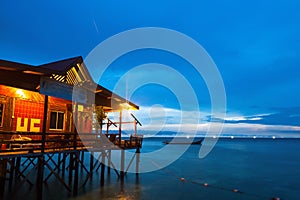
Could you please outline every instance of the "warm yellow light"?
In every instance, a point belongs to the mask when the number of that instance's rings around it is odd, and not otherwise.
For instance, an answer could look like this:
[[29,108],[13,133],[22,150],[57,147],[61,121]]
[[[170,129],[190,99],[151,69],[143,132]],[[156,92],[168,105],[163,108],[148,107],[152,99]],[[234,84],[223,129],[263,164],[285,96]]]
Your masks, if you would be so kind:
[[13,68],[0,66],[0,69],[10,71],[17,71],[17,69]]
[[26,98],[26,96],[23,90],[21,89],[17,89],[16,92],[17,95],[19,95],[19,97],[24,98]]
[[137,110],[135,108],[126,102],[127,103],[121,103],[120,106],[122,109],[129,110]]
[[119,102],[121,101],[121,100],[115,97],[114,99]]
[[84,109],[83,105],[78,105],[78,110],[79,112],[83,112],[84,110]]
[[28,74],[39,75],[43,75],[43,73],[34,71],[26,70],[24,71],[23,72],[23,73]]
[[71,69],[75,75],[79,83],[80,82],[82,81],[76,69],[74,68],[76,67],[72,67]]

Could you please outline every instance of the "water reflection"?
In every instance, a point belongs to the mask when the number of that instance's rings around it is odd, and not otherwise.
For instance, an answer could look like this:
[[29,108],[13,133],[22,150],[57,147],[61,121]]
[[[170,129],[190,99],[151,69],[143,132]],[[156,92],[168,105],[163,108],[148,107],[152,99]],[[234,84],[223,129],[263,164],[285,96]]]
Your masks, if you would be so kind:
[[70,198],[70,199],[79,200],[92,200],[96,199],[113,200],[117,199],[120,200],[130,200],[141,199],[141,189],[139,177],[134,174],[129,174],[125,177],[124,182],[117,178],[113,178],[108,174],[105,178],[105,183],[104,187],[101,187],[98,189],[93,190],[74,198]]

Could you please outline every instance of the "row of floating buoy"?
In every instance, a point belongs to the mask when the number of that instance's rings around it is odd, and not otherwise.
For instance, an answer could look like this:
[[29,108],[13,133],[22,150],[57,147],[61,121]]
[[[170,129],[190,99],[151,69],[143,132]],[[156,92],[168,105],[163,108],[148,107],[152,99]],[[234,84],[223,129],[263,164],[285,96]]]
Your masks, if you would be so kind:
[[[266,139],[270,137],[258,137],[255,135],[251,137],[254,139],[260,139],[258,138]],[[234,139],[235,137],[236,136],[233,135],[225,137],[225,138],[229,137],[228,138]],[[218,139],[219,137],[220,136],[215,136],[215,135],[211,137],[214,139]],[[272,136],[271,139],[276,139],[276,136]],[[191,136],[186,136],[187,139],[191,138],[189,137]],[[243,138],[242,136],[241,138]],[[246,138],[248,138],[247,136]]]
[[[212,136],[213,139],[217,139],[219,137],[216,136]],[[234,136],[233,135],[228,138],[233,139],[236,137]],[[251,137],[254,139],[255,139],[259,138],[256,136]],[[276,136],[272,136],[271,139],[276,139]]]
[[[204,187],[210,187],[221,190],[230,191],[232,192],[241,194],[251,196],[255,196],[259,198],[260,199],[267,199],[270,198],[263,195],[255,194],[251,193],[247,193],[243,192],[236,188],[232,189],[210,185],[207,182],[201,183],[194,181],[188,180],[183,177],[179,177],[175,174],[171,173],[167,173],[170,175],[180,179],[181,182],[189,182],[195,184],[200,185]],[[281,200],[281,198],[277,197],[272,197],[269,199],[274,200]],[[155,164],[158,166],[159,166],[156,162]]]
[[[234,136],[230,136],[231,140],[232,139],[236,138]],[[256,139],[257,139],[257,136],[254,136],[251,138]],[[276,137],[274,136],[272,136],[272,139],[276,139]]]
[[[221,189],[231,191],[235,193],[239,193],[247,195],[252,195],[254,194],[248,194],[244,192],[242,192],[239,190],[235,188],[235,189],[230,190],[230,189],[223,188]],[[205,187],[209,187],[210,185],[206,182],[202,184],[200,183],[198,183],[194,181],[190,181],[193,183],[201,185]],[[185,182],[190,182],[186,180],[183,176],[182,178],[181,176],[180,181]],[[278,197],[272,197],[271,200],[280,200],[280,198]],[[260,195],[254,195],[256,196],[260,196]],[[218,188],[216,187],[215,187],[216,189]],[[263,196],[261,196],[261,197],[265,197]]]

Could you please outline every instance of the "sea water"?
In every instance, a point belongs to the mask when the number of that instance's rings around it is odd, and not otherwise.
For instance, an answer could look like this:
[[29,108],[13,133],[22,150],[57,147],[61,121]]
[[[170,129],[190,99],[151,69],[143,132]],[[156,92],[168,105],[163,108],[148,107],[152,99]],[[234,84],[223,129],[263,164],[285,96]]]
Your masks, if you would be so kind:
[[[245,200],[260,199],[258,200],[277,198],[289,200],[296,200],[300,199],[300,139],[232,139],[219,139],[216,145],[213,149],[205,158],[201,159],[197,156],[201,145],[191,145],[183,155],[170,165],[157,171],[139,174],[138,180],[134,174],[127,174],[123,185],[116,179],[112,180],[103,188],[87,192],[75,199],[170,199],[240,199]],[[164,147],[163,141],[166,138],[156,138],[152,139],[145,139],[142,151],[147,152],[155,151]]]
[[[82,188],[82,184],[86,177],[86,173],[80,169],[79,194],[77,197],[71,197],[59,181],[53,175],[46,183],[43,191],[44,195],[44,199],[56,200],[63,199],[74,199],[78,200],[95,199],[102,199],[106,200],[119,199],[141,199],[145,200],[160,199],[202,199],[206,200],[227,199],[256,200],[271,199],[276,197],[285,200],[296,200],[300,199],[300,139],[255,139],[251,138],[245,139],[219,139],[211,152],[204,158],[200,159],[198,156],[200,145],[192,145],[184,152],[182,156],[169,165],[158,170],[147,173],[141,173],[138,177],[133,173],[128,173],[125,177],[123,184],[112,169],[109,175],[106,168],[105,175],[105,183],[104,187],[100,187],[100,170],[93,173],[93,178],[88,180],[87,184]],[[140,153],[155,152],[156,157],[160,158],[160,150],[165,147],[163,141],[169,138],[149,138],[144,140],[143,147]],[[35,187],[28,188],[25,182],[20,188],[16,189],[11,199],[34,199],[36,192]],[[86,152],[85,161],[87,164],[90,158]],[[141,158],[141,166],[146,164],[146,161]],[[154,157],[151,162],[159,164]],[[178,145],[178,149],[183,148]],[[165,154],[163,159],[167,159]],[[30,173],[35,173],[34,170]]]

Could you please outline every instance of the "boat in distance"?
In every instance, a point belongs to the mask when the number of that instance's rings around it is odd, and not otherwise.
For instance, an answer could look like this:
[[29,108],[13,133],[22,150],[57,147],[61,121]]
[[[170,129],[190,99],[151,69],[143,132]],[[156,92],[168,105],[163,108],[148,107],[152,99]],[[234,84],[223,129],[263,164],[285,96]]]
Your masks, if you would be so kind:
[[162,142],[165,144],[199,144],[200,145],[202,143],[203,139],[201,139],[196,141],[192,141],[178,140],[164,141]]

